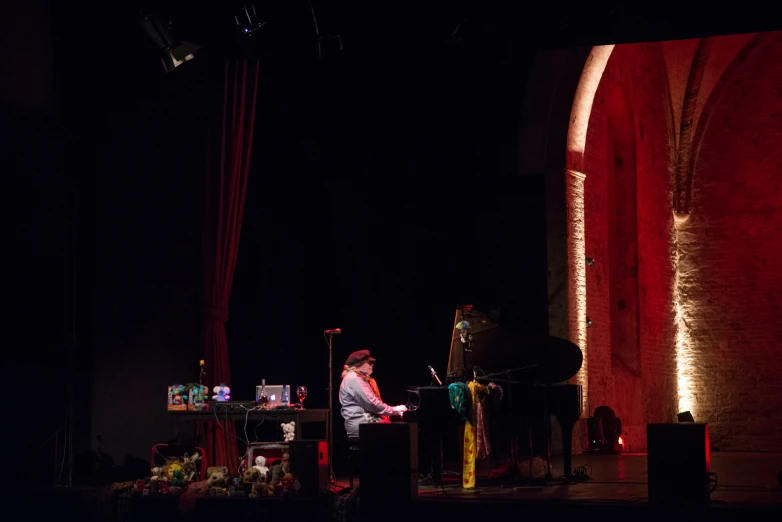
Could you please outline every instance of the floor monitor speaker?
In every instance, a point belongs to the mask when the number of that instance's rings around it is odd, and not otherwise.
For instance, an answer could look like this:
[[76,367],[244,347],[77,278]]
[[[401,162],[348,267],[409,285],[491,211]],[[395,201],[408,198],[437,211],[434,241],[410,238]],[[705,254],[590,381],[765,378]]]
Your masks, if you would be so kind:
[[671,507],[708,507],[710,503],[710,456],[708,424],[698,423],[678,423],[674,424],[647,424],[648,494],[650,504]]

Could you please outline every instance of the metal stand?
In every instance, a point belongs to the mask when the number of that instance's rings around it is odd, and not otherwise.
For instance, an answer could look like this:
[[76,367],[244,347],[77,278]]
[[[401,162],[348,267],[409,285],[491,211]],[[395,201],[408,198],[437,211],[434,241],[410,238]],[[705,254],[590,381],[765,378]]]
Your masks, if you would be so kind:
[[[514,412],[513,405],[513,384],[526,384],[522,381],[513,381],[512,376],[513,372],[537,368],[538,364],[534,364],[512,369],[507,369],[503,371],[478,377],[479,380],[502,382],[507,385],[507,391],[508,407],[511,412]],[[511,480],[515,480],[521,477],[518,468],[518,439],[515,428],[511,436],[511,449],[510,447],[512,470]],[[529,478],[531,481],[532,473],[533,448],[532,427],[528,422],[528,448]]]
[[333,333],[329,333],[329,383],[328,387],[329,401],[329,409],[327,427],[328,458],[329,460],[329,481],[336,484],[336,477],[333,470],[333,415]]

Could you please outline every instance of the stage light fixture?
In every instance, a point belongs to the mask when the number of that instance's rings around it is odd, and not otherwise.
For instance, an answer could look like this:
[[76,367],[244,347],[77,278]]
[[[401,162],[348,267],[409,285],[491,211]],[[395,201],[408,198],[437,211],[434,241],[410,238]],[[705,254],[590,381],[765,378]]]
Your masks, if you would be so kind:
[[241,36],[252,36],[254,32],[267,24],[267,21],[261,19],[254,3],[249,4],[244,4],[240,14],[234,16],[235,22]]
[[586,324],[587,328],[591,328],[593,325],[593,323],[589,317],[587,315],[586,320]]
[[624,448],[624,440],[622,437],[622,424],[621,419],[616,416],[614,411],[609,406],[601,406],[595,409],[594,416],[587,418],[587,428],[589,440],[589,452],[603,454],[614,454],[621,453]]
[[147,13],[143,15],[140,23],[145,32],[158,49],[161,54],[161,62],[164,68],[167,73],[172,71],[186,62],[192,60],[201,46],[194,43],[175,39],[172,35],[170,29],[171,23],[166,24],[154,13]]
[[587,256],[585,259],[586,263],[586,264],[588,267],[592,267],[594,265],[595,261],[595,259]]
[[693,416],[691,412],[690,411],[687,411],[683,412],[677,413],[677,419],[679,423],[694,423],[695,421]]

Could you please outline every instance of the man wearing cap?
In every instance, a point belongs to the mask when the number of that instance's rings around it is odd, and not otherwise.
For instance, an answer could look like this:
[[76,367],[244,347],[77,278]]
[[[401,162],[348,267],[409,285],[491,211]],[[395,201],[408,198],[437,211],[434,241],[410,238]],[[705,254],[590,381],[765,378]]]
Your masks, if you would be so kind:
[[375,381],[371,376],[375,361],[368,350],[361,350],[352,353],[346,360],[342,374],[342,380],[339,392],[339,399],[348,437],[359,437],[359,424],[384,422],[388,416],[397,415],[401,416],[407,409],[404,405],[392,407],[382,402],[379,390]]

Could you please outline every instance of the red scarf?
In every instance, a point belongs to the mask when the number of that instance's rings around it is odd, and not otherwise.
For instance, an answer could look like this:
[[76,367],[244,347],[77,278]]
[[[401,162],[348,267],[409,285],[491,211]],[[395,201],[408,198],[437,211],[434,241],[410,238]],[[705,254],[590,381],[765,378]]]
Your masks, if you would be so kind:
[[[374,378],[372,378],[364,373],[360,371],[355,371],[355,373],[368,383],[378,400],[382,401],[381,395],[377,384]],[[390,422],[390,418],[387,416],[381,416],[384,421]]]

